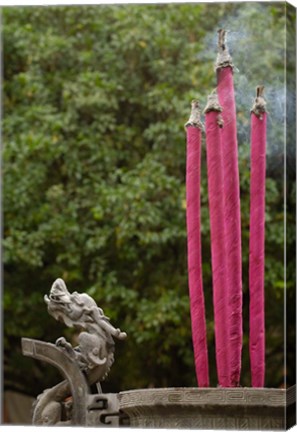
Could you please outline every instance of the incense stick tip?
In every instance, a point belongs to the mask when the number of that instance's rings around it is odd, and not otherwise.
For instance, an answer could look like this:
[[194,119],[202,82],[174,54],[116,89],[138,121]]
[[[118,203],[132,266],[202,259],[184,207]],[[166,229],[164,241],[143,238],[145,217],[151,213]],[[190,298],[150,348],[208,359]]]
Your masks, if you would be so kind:
[[190,126],[196,127],[202,130],[204,129],[203,125],[201,121],[201,113],[200,104],[198,99],[193,99],[191,103],[191,112],[189,120],[186,122],[185,127],[186,128]]
[[226,30],[221,28],[217,30],[218,36],[218,47],[224,50],[225,50],[226,33]]
[[256,88],[256,97],[264,97],[264,89],[265,89],[264,85],[258,85]]
[[208,98],[207,104],[204,110],[204,112],[205,114],[211,111],[213,111],[222,112],[222,108],[219,102],[217,92],[215,88],[209,95]]
[[252,107],[251,112],[261,119],[262,118],[262,114],[266,112],[266,105],[267,105],[266,101],[264,97],[264,85],[258,85],[256,88],[256,97],[254,101],[254,103]]
[[234,66],[232,62],[232,58],[229,52],[228,47],[226,41],[226,36],[227,32],[226,30],[221,28],[217,31],[218,35],[218,54],[215,66],[216,71],[217,69],[229,66],[230,66],[233,70]]
[[191,103],[191,104],[192,109],[196,109],[195,108],[200,110],[200,104],[198,99],[193,99]]

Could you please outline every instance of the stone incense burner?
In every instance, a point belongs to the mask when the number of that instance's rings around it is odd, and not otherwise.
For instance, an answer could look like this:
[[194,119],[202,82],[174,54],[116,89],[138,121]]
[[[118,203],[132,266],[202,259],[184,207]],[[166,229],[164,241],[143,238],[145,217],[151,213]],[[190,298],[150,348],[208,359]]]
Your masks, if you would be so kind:
[[[23,354],[48,363],[58,368],[65,380],[38,396],[34,406],[32,422],[34,425],[81,426],[128,426],[146,428],[227,429],[240,430],[252,429],[269,430],[282,430],[295,424],[295,386],[288,389],[246,388],[168,388],[132,390],[113,394],[103,394],[100,384],[106,377],[114,361],[114,339],[125,339],[127,335],[119,329],[113,327],[109,320],[88,294],[69,293],[63,280],[57,278],[52,287],[49,296],[44,297],[50,314],[67,325],[81,330],[78,346],[74,347],[62,337],[57,339],[55,344],[26,338],[22,339]],[[97,393],[92,393],[91,389],[96,384]]]

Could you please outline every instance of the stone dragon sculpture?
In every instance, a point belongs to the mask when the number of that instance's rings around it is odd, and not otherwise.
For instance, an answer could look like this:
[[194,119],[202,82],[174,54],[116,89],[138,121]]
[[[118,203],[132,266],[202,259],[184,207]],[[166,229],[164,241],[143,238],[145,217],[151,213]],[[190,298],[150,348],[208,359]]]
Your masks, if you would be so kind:
[[[91,297],[84,293],[81,294],[76,292],[70,293],[67,289],[65,282],[61,279],[57,279],[52,285],[49,296],[45,295],[44,299],[48,309],[49,314],[69,327],[73,327],[81,332],[78,337],[78,346],[74,347],[63,337],[56,339],[56,346],[63,350],[78,363],[79,367],[86,377],[89,386],[97,383],[97,389],[101,392],[100,382],[105,379],[114,361],[114,338],[121,339],[125,339],[127,335],[119,329],[112,326],[109,320]],[[67,399],[71,394],[68,381],[64,380],[52,388],[45,390],[42,394],[38,396],[34,406],[33,419],[33,425],[59,425],[70,424],[71,414],[71,403],[67,403]]]

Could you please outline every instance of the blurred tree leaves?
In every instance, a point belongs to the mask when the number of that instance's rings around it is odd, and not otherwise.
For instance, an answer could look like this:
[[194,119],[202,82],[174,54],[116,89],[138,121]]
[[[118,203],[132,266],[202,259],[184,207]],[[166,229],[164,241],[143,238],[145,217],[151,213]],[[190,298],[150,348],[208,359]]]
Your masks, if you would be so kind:
[[[71,333],[47,315],[43,297],[56,277],[63,277],[71,290],[85,291],[92,295],[109,317],[129,335],[127,342],[117,344],[117,359],[104,389],[113,391],[150,386],[195,386],[187,280],[185,206],[185,135],[183,125],[188,117],[191,98],[197,97],[204,101],[216,82],[213,68],[215,49],[211,44],[217,28],[236,16],[236,29],[252,15],[249,41],[256,49],[242,56],[244,40],[237,46],[231,37],[235,59],[242,66],[235,76],[238,96],[245,92],[249,102],[253,97],[242,70],[248,59],[253,75],[265,76],[267,88],[273,88],[275,77],[283,84],[283,61],[280,48],[284,30],[283,5],[211,4],[3,8],[4,79],[3,157],[4,181],[3,193],[4,215],[4,373],[6,386],[36,394],[52,383],[55,372],[42,365],[23,360],[20,350],[20,338],[24,336],[53,341],[63,332],[71,338]],[[279,386],[283,380],[283,203],[282,174],[272,171],[267,180],[266,302],[267,308],[267,386]],[[249,176],[248,111],[239,100],[238,120],[242,207],[244,287],[244,338],[242,384],[250,385],[248,353],[248,278]],[[215,387],[214,348],[209,233],[205,154],[203,148],[202,219],[204,284],[206,296],[211,382]],[[277,149],[271,156],[272,162],[282,157],[279,153],[282,125],[272,109],[271,124],[278,133],[271,138]],[[262,33],[254,30],[267,22],[266,32],[270,50],[261,47]]]

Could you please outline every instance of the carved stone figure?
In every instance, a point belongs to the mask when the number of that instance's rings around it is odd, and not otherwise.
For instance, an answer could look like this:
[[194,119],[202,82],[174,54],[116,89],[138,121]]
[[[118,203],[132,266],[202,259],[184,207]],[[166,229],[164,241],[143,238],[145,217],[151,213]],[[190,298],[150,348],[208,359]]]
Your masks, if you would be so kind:
[[56,341],[56,345],[66,349],[75,356],[80,365],[81,369],[89,371],[95,368],[98,381],[102,380],[108,372],[114,360],[113,354],[114,350],[114,344],[113,337],[120,339],[126,338],[126,333],[122,332],[111,325],[108,318],[104,314],[101,308],[98,307],[93,299],[85,293],[81,294],[74,292],[70,294],[67,289],[65,282],[61,279],[57,279],[52,286],[49,297],[45,295],[44,299],[48,307],[48,312],[57,320],[61,321],[69,327],[74,327],[82,331],[78,337],[79,346],[73,349],[70,343],[62,337]]
[[[58,349],[58,353],[62,354],[62,363],[64,358],[67,363],[77,369],[76,375],[81,375],[79,369],[83,375],[78,377],[78,381],[87,380],[86,387],[97,383],[98,392],[102,392],[99,382],[105,379],[114,361],[114,338],[125,339],[127,335],[119,329],[114,327],[95,302],[89,295],[75,292],[70,294],[63,279],[57,279],[52,286],[49,296],[45,295],[44,299],[47,305],[48,311],[55,319],[63,322],[66,326],[75,328],[82,332],[78,336],[78,346],[74,347],[63,337],[58,338],[55,346],[38,341],[34,341],[27,339],[23,339],[23,350],[25,354],[40,359],[48,349],[52,347],[52,361],[48,361],[60,368],[62,372],[64,368],[55,363],[57,356],[54,351]],[[71,405],[66,399],[71,396],[71,392],[69,380],[65,380],[52,388],[44,391],[37,399],[33,415],[33,425],[58,425],[73,424],[71,420],[73,416]],[[38,344],[43,354],[39,355],[35,352]],[[79,391],[83,392],[84,382]],[[48,346],[43,348],[41,344]],[[72,384],[72,389],[76,386]]]

